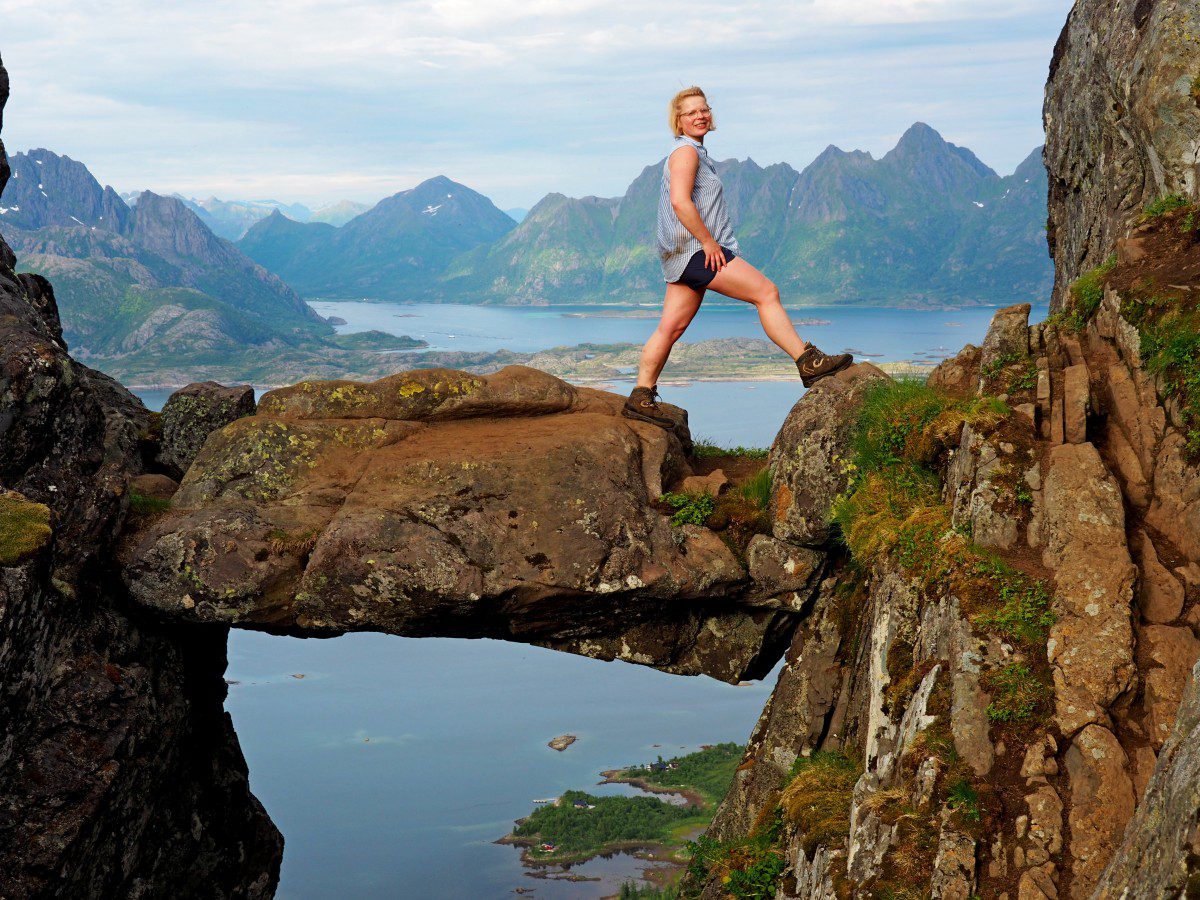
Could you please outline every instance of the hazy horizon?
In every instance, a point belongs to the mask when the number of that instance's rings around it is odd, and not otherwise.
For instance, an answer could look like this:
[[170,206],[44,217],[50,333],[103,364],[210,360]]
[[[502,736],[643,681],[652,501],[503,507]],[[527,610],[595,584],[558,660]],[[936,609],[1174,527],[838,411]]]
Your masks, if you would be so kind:
[[765,162],[811,160],[828,144],[882,155],[914,121],[926,121],[952,143],[971,148],[995,171],[1009,173],[1042,139],[1041,102],[1048,61],[1071,0],[1017,0],[1001,8],[975,0],[815,0],[730,7],[701,0],[645,5],[621,0],[539,0],[512,10],[475,0],[359,0],[334,8],[308,0],[280,0],[250,7],[228,0],[184,0],[165,9],[143,0],[82,7],[69,0],[8,0],[2,54],[13,84],[5,125],[9,147],[42,146],[85,162],[100,180],[122,191],[147,189],[196,197],[270,198],[317,207],[343,199],[369,203],[442,173],[487,195],[501,208],[530,207],[545,194],[616,196],[669,146],[665,102],[680,86],[698,82],[707,89],[720,129],[709,138],[713,156]]
[[[272,195],[262,196],[222,196],[210,190],[201,190],[195,193],[187,193],[167,187],[161,190],[150,188],[129,187],[115,184],[108,180],[91,165],[88,160],[70,157],[85,165],[101,185],[110,185],[124,197],[145,190],[152,190],[158,194],[166,196],[178,195],[193,201],[203,201],[213,199],[225,202],[275,203],[287,206],[299,204],[314,212],[325,206],[348,200],[373,206],[382,200],[397,193],[412,189],[427,179],[403,186],[374,198],[338,197],[312,204],[294,197]],[[519,209],[527,213],[549,194],[562,192],[548,190],[529,203],[523,204],[505,204],[476,186],[442,172],[432,173],[428,178],[442,176],[484,195],[503,211]],[[734,158],[741,162],[751,161],[763,168],[779,164],[789,165],[798,172],[802,172],[816,160],[816,156],[805,163],[799,164],[792,160],[774,160],[766,162],[748,157],[717,157],[719,161]],[[38,145],[19,149],[9,146],[8,151],[10,157],[16,153],[29,153],[39,150],[47,150],[63,156],[70,156],[50,147]],[[1019,164],[1041,147],[1040,143],[1034,146],[1008,170],[991,167],[1000,176],[1012,175]],[[594,192],[568,196],[579,198],[588,196],[619,197],[625,194],[625,189],[613,195],[601,195]],[[823,153],[830,146],[836,146],[844,152],[853,152],[862,149],[839,146],[836,142],[819,151]],[[983,163],[988,164],[987,158],[974,147],[967,146]],[[878,160],[893,148],[889,147],[878,155],[865,150]],[[642,169],[629,175],[629,183],[633,182]],[[940,134],[940,130],[934,125],[924,122]]]

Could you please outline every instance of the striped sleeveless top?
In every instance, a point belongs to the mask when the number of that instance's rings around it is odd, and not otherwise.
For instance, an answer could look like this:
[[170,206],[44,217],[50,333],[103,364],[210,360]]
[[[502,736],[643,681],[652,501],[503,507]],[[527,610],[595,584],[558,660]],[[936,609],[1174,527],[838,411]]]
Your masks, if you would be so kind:
[[[736,253],[740,253],[727,210],[720,180],[704,146],[686,135],[677,136],[671,152],[686,144],[693,146],[699,154],[699,164],[691,197],[702,220],[718,244]],[[665,282],[673,282],[679,279],[692,256],[702,248],[700,243],[679,220],[671,204],[669,160],[663,163],[656,231],[657,246]]]

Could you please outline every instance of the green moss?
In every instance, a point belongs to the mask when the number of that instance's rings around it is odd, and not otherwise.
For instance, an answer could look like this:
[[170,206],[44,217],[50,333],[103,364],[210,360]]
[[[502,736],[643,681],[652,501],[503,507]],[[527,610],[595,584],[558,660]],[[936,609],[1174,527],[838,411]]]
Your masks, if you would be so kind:
[[164,513],[170,509],[172,500],[168,499],[150,497],[136,492],[130,492],[129,511],[138,516],[151,516]]
[[47,506],[27,500],[18,493],[10,492],[0,496],[0,566],[10,566],[29,558],[48,544],[52,535],[50,524],[50,510]]

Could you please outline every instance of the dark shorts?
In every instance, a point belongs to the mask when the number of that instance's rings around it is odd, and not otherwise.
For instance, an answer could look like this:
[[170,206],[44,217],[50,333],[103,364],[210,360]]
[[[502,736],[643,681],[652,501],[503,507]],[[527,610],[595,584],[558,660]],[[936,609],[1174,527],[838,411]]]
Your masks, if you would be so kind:
[[[704,290],[718,273],[714,270],[706,267],[704,251],[700,250],[695,253],[688,262],[681,276],[675,283],[683,284],[697,290]],[[731,261],[736,258],[736,254],[727,248],[721,247],[727,262]]]

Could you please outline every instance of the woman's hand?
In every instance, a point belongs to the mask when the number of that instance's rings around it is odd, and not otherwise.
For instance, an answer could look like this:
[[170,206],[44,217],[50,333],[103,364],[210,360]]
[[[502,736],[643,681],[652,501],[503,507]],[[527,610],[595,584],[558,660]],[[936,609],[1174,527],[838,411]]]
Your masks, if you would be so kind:
[[717,272],[727,264],[724,252],[720,246],[713,239],[702,244],[702,249],[705,255],[705,267]]

